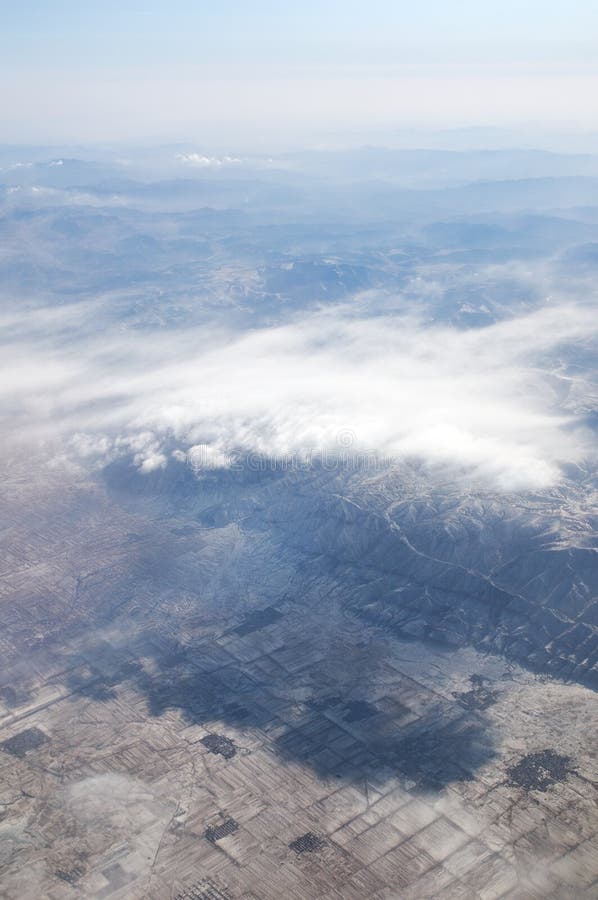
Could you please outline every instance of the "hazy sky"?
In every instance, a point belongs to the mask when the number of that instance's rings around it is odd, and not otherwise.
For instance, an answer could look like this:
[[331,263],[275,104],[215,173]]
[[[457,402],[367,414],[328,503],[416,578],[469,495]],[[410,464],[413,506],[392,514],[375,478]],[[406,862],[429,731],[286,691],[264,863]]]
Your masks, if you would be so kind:
[[364,130],[392,126],[444,127],[536,123],[593,129],[598,109],[598,6],[595,0],[503,0],[499,2],[424,0],[416,3],[399,0],[303,0],[299,5],[271,0],[178,0],[168,3],[145,0],[90,2],[26,0],[18,4],[1,0],[2,21],[0,40],[0,107],[5,141],[81,140],[163,138],[267,143],[283,134],[297,138],[352,128]]

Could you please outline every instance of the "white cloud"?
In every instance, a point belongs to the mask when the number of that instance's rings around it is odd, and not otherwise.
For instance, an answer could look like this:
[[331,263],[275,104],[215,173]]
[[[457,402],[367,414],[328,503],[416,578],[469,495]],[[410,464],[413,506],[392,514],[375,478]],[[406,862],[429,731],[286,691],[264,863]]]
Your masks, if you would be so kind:
[[148,473],[160,469],[164,469],[167,464],[167,458],[164,453],[156,452],[150,452],[149,454],[143,455],[138,455],[133,459],[143,473]]
[[186,455],[186,460],[191,466],[195,472],[199,474],[204,470],[210,470],[227,468],[232,464],[233,460],[230,454],[224,452],[216,445],[203,443],[192,446],[188,451]]
[[12,164],[5,167],[0,167],[0,171],[12,171],[17,169],[26,168],[31,168],[33,164],[30,162],[17,162]]
[[220,168],[233,165],[239,165],[244,161],[239,158],[233,157],[227,155],[222,157],[210,157],[194,152],[186,154],[178,154],[176,158],[180,161],[189,165],[200,168]]
[[218,338],[201,329],[155,336],[117,335],[60,352],[34,341],[15,347],[0,396],[4,410],[12,395],[12,421],[69,439],[77,451],[107,459],[118,452],[129,452],[144,472],[164,466],[173,440],[197,469],[227,466],[237,452],[306,459],[321,453],[420,458],[433,465],[455,467],[502,489],[543,488],[559,480],[561,463],[576,463],[592,450],[576,418],[574,404],[583,405],[584,386],[564,372],[558,361],[558,349],[566,343],[582,344],[597,337],[598,325],[591,309],[561,304],[484,328],[464,330],[423,322],[409,315],[353,318],[346,308],[312,315],[287,325]]

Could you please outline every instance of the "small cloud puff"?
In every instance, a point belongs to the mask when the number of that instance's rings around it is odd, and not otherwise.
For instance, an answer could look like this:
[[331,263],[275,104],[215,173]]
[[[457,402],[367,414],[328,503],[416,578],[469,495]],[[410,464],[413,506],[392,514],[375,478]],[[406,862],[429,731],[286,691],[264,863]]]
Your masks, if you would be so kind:
[[141,472],[147,473],[166,468],[167,462],[167,458],[165,454],[160,452],[154,452],[147,455],[137,454],[134,459]]
[[187,461],[193,470],[198,473],[204,470],[212,470],[229,468],[232,464],[232,458],[230,454],[225,452],[218,446],[204,443],[191,446],[186,455]]
[[243,160],[239,158],[226,155],[222,157],[210,157],[195,152],[186,154],[178,154],[176,158],[183,163],[196,167],[203,168],[221,168],[227,166],[232,166],[241,164]]

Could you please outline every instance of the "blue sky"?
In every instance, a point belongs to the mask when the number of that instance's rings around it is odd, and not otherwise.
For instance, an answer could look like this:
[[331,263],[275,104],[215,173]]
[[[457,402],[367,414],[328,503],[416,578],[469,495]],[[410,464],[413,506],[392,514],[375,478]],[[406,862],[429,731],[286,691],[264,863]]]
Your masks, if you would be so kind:
[[[288,3],[265,0],[174,0],[171,4],[154,0],[105,0],[0,2],[2,19],[0,38],[0,110],[8,139],[69,139],[128,138],[150,134],[192,136],[203,127],[213,138],[228,131],[232,140],[236,120],[239,137],[276,130],[280,124],[301,128],[348,127],[399,121],[445,125],[453,118],[456,125],[504,123],[509,117],[514,122],[549,116],[581,126],[597,111],[592,103],[598,72],[598,3],[594,0],[527,0],[478,1],[325,0]],[[411,99],[421,90],[421,106]]]
[[36,66],[47,62],[102,63],[108,57],[112,63],[131,65],[146,61],[149,52],[158,54],[161,62],[192,61],[205,52],[212,58],[225,57],[234,48],[242,44],[245,58],[259,60],[265,48],[276,55],[279,48],[300,47],[308,60],[312,46],[325,45],[331,49],[331,62],[347,61],[350,47],[361,45],[389,47],[416,43],[419,47],[458,44],[501,46],[504,53],[526,44],[531,47],[548,42],[558,54],[558,45],[587,44],[598,41],[598,4],[592,0],[544,2],[540,0],[489,2],[431,0],[404,3],[399,0],[304,0],[297,4],[268,0],[179,0],[169,3],[148,0],[88,2],[29,0],[19,3],[2,2],[2,51],[15,61]]

